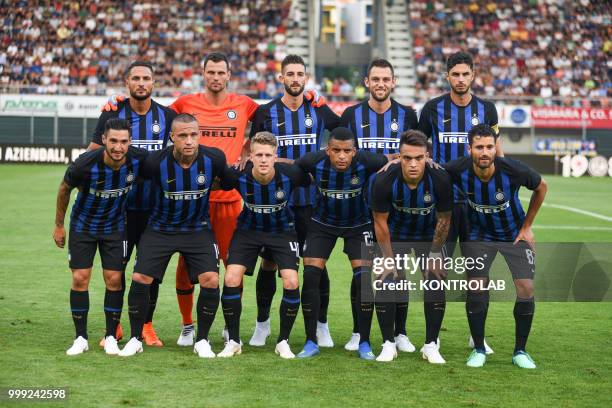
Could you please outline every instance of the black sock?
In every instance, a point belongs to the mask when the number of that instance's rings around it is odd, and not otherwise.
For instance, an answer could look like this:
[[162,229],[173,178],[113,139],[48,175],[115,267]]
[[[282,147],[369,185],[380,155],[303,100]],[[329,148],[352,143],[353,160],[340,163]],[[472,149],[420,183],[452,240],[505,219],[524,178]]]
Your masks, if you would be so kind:
[[359,327],[358,317],[359,313],[358,311],[359,309],[357,302],[357,292],[355,280],[356,279],[352,279],[351,283],[350,294],[351,309],[353,322],[353,326],[352,333],[358,333],[359,331],[358,327]]
[[474,292],[472,291],[468,291],[466,305],[466,309],[470,330],[475,346],[474,348],[480,351],[484,351],[485,324],[486,320],[488,301],[488,292],[484,291]]
[[276,279],[275,270],[267,271],[260,267],[257,275],[256,282],[257,319],[258,322],[263,322],[269,319],[272,302],[276,289]]
[[387,341],[394,342],[394,325],[396,318],[396,306],[395,302],[383,301],[376,301],[375,305],[377,317],[383,340],[383,342]]
[[131,337],[134,337],[140,340],[142,339],[142,331],[146,318],[149,300],[149,285],[140,283],[136,281],[132,280],[131,286],[128,295],[128,312],[130,320],[131,333]]
[[73,321],[75,326],[76,334],[75,338],[81,336],[86,339],[88,338],[87,331],[87,319],[89,307],[89,295],[88,291],[76,291],[71,289],[70,294],[70,304]]
[[205,288],[200,285],[200,291],[197,302],[197,328],[198,326],[196,341],[204,339],[208,340],[209,331],[214,321],[219,304],[219,288]]
[[277,343],[284,340],[288,340],[297,315],[300,303],[300,296],[299,289],[283,289],[283,297],[281,303],[279,312],[280,316],[280,330]]
[[[121,274],[121,284],[122,286],[120,290],[122,299],[126,298],[125,297],[126,285],[126,274],[124,269]],[[129,261],[129,258],[128,259]]]
[[152,322],[154,312],[155,312],[159,291],[159,280],[154,279],[150,286],[150,292],[149,290],[150,295],[149,299],[148,310],[146,318],[145,323],[149,323]]
[[320,308],[319,285],[320,278],[323,270],[314,266],[304,266],[304,281],[302,291],[302,307],[306,336],[307,339],[317,343],[316,332],[318,313]]
[[227,329],[229,334],[229,338],[237,343],[240,343],[240,318],[242,309],[242,305],[240,291],[240,287],[230,287],[224,286],[223,291],[222,300],[221,298],[223,313]]
[[104,304],[104,308],[106,320],[106,332],[105,336],[116,336],[116,332],[117,326],[120,322],[123,304],[123,290],[112,291],[107,288],[105,292]]
[[409,298],[409,294],[407,290],[405,291],[400,291],[396,292],[395,315],[394,328],[394,336],[398,336],[401,334],[406,335],[406,325],[408,313]]
[[426,338],[425,343],[428,344],[432,342],[437,342],[437,341],[444,316],[446,303],[445,292],[442,288],[441,290],[425,290],[424,295],[424,310],[426,326]]
[[527,341],[531,328],[535,307],[535,302],[533,296],[531,299],[525,299],[517,298],[515,304],[513,313],[515,320],[515,347],[514,352],[525,351]]
[[[371,301],[367,302],[362,300],[363,295],[362,290],[365,291],[367,290],[372,291],[372,287],[370,283],[370,272],[368,268],[364,267],[358,267],[353,269],[353,281],[355,281],[356,295],[356,304],[358,307],[358,325],[360,337],[360,344],[366,342],[370,342],[371,323],[373,315],[374,303]],[[373,294],[370,294],[370,299],[373,299]]]
[[328,272],[326,266],[321,275],[319,286],[320,302],[319,314],[318,321],[322,323],[327,323],[327,315],[330,297],[330,282]]

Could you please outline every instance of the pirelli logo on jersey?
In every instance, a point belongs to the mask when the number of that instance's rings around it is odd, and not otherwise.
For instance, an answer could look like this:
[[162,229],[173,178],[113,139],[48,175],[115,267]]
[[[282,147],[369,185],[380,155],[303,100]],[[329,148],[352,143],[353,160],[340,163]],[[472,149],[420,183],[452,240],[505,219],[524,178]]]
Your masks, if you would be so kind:
[[440,143],[462,143],[467,144],[468,142],[467,132],[440,132],[438,138]]
[[498,205],[483,205],[475,203],[469,199],[468,202],[471,208],[480,213],[489,214],[493,214],[501,212],[510,207],[510,202],[508,201],[502,203]]
[[424,215],[422,216],[428,215],[432,212],[435,207],[435,204],[432,205],[428,207],[420,208],[403,207],[396,204],[397,203],[392,203],[393,207],[396,211],[408,214],[415,215]]
[[316,134],[311,133],[309,134],[300,134],[288,135],[276,136],[278,143],[278,147],[300,146],[305,145],[317,145],[317,138]]
[[180,191],[174,192],[164,191],[165,198],[171,200],[175,201],[188,200],[195,200],[199,199],[203,197],[207,194],[209,189],[207,188],[202,190]]
[[200,126],[200,137],[227,138],[236,138],[237,134],[237,128],[228,126],[227,127],[219,126]]
[[399,149],[399,138],[390,138],[370,137],[365,138],[358,139],[359,148],[366,149],[384,149],[395,150]]
[[133,139],[131,143],[132,146],[139,148],[145,149],[148,151],[155,151],[162,150],[164,141],[162,140],[143,140]]
[[346,190],[338,190],[324,189],[319,187],[319,190],[322,195],[334,199],[349,199],[357,197],[361,195],[362,191],[361,187],[356,189]]
[[120,197],[128,193],[132,188],[132,184],[131,184],[123,188],[117,189],[102,190],[98,190],[94,188],[89,188],[89,193],[97,197],[105,199],[111,198],[115,198]]
[[258,205],[245,202],[245,206],[251,211],[255,213],[264,214],[270,214],[278,212],[284,209],[287,204],[287,200],[279,204],[267,205]]

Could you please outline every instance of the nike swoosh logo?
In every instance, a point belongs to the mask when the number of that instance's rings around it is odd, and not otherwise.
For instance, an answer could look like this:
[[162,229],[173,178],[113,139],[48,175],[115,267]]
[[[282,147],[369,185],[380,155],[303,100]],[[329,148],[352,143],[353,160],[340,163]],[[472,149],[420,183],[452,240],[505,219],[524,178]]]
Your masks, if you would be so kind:
[[443,123],[445,123],[452,120],[452,118],[447,118],[449,119],[445,119],[444,118]]
[[176,180],[174,179],[168,179],[167,182],[167,184],[169,184],[174,181]]
[[370,124],[367,124],[363,125],[362,123],[361,127],[362,129],[366,127],[370,126]]
[[284,122],[280,123],[279,124],[278,122],[277,127],[280,127],[284,125],[286,123]]
[[253,193],[247,193],[244,195],[248,196],[252,196],[255,194]]
[[96,182],[96,184],[101,184],[106,182],[103,180],[101,181]]

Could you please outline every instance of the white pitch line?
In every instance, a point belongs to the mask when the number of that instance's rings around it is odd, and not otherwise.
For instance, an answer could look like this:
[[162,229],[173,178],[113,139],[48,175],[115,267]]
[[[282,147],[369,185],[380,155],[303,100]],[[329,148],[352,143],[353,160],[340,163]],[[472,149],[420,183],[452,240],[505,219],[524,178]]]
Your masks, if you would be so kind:
[[612,231],[612,227],[585,226],[560,225],[534,225],[533,228],[536,229],[546,229],[569,230],[575,230],[596,231]]
[[[612,217],[607,216],[589,211],[563,205],[543,202],[543,206],[545,206],[560,209],[576,213],[588,216],[595,218],[604,220],[608,222],[612,222]],[[526,197],[520,197],[521,200],[528,202],[530,200]]]

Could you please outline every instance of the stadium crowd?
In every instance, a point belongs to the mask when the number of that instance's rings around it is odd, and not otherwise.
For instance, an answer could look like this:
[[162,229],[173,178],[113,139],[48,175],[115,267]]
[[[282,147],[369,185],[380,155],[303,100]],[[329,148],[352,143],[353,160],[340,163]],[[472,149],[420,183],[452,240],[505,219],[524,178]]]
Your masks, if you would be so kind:
[[612,2],[604,0],[584,0],[576,1],[554,0],[491,0],[482,3],[469,0],[454,1],[451,7],[449,2],[417,0],[411,0],[409,7],[412,28],[417,76],[417,93],[422,100],[446,92],[447,82],[440,73],[444,72],[444,62],[450,54],[464,48],[475,56],[475,63],[479,68],[473,88],[476,93],[489,97],[501,94],[517,96],[534,96],[542,101],[552,98],[587,98],[604,100],[612,94],[612,27],[609,22],[612,12]]
[[0,2],[2,25],[0,32],[0,86],[20,85],[21,92],[38,93],[64,93],[68,85],[72,92],[87,94],[104,94],[107,86],[122,87],[124,70],[136,56],[151,61],[159,70],[156,74],[158,88],[166,88],[188,92],[203,87],[199,68],[204,50],[211,51],[221,50],[229,55],[235,81],[264,97],[276,95],[276,88],[273,77],[286,53],[286,22],[290,8],[291,0],[197,0],[193,2],[168,1],[160,4],[148,1],[120,2],[103,0],[91,1],[50,1],[42,2],[9,0]]

